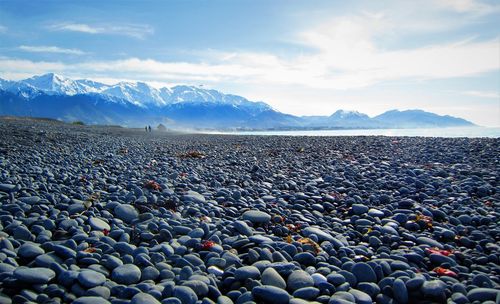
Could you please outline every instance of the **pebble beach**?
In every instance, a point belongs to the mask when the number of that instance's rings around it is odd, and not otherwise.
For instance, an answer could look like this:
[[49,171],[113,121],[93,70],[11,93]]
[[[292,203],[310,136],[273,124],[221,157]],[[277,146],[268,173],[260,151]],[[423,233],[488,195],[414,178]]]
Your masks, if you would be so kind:
[[500,303],[500,138],[441,138],[366,136],[305,137],[181,134],[110,127],[84,126],[41,120],[0,118],[0,303],[150,304],[313,303],[335,304],[354,303]]

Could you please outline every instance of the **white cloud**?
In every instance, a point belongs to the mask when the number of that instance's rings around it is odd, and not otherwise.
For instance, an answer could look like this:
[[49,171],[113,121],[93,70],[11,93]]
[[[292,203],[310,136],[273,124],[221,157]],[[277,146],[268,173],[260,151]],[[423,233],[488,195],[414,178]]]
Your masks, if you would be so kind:
[[471,90],[473,91],[465,91],[461,92],[461,94],[471,96],[485,98],[489,98],[496,99],[500,100],[500,92],[490,91],[477,91]]
[[153,34],[154,30],[151,26],[143,24],[127,24],[113,25],[109,24],[91,25],[86,24],[82,23],[76,23],[66,22],[64,23],[58,23],[48,26],[48,29],[55,31],[68,31],[85,33],[90,34],[107,34],[127,36],[142,39],[149,35]]
[[439,7],[452,10],[459,13],[466,13],[485,14],[489,14],[494,12],[498,12],[500,5],[492,5],[481,1],[473,0],[435,0],[435,2]]
[[56,53],[63,54],[78,55],[82,55],[86,54],[86,53],[78,49],[72,49],[62,48],[55,46],[30,46],[22,45],[18,47],[20,50],[28,52],[43,53]]
[[0,25],[0,33],[4,33],[7,32],[7,27],[2,25]]

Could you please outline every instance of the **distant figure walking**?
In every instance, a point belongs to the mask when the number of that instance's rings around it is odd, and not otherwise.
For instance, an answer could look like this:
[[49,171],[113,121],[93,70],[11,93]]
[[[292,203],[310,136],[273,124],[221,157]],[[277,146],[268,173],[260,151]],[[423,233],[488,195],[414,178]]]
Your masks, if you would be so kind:
[[150,124],[148,127],[148,131],[151,132],[152,130]]
[[145,131],[148,132],[148,126],[145,126]]

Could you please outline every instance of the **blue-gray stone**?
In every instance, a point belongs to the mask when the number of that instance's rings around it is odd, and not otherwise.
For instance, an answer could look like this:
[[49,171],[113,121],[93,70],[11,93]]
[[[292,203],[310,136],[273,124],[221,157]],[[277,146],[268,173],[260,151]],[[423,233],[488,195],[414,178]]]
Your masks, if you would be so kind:
[[242,218],[243,220],[247,220],[253,223],[259,224],[263,223],[267,223],[271,220],[271,216],[268,214],[264,212],[257,210],[250,210],[243,213]]
[[284,289],[286,288],[286,283],[285,281],[277,271],[273,268],[269,267],[270,268],[266,268],[262,274],[262,276],[261,281],[263,285],[269,285]]
[[123,265],[123,264],[122,260],[114,256],[109,255],[105,261],[104,259],[103,265],[107,268],[111,270]]
[[439,280],[433,280],[431,281],[427,281],[422,285],[421,290],[424,295],[424,296],[432,298],[444,298],[447,285],[443,281]]
[[261,275],[259,270],[257,267],[253,266],[244,266],[235,270],[234,275],[234,277],[238,280],[243,281],[250,278],[253,279],[259,279]]
[[0,183],[0,191],[5,192],[11,192],[11,191],[15,190],[16,186],[16,185],[2,183],[1,185]]
[[106,277],[101,273],[97,272],[93,270],[83,270],[78,276],[77,281],[83,286],[87,288],[91,288],[102,285],[106,281]]
[[90,226],[94,230],[100,231],[107,230],[107,231],[111,230],[111,229],[110,225],[103,220],[99,218],[95,217],[90,217],[88,221]]
[[29,230],[29,229],[22,225],[21,225],[17,227],[16,227],[13,232],[13,236],[16,240],[20,240],[29,241],[34,240],[34,236],[32,234]]
[[367,206],[360,204],[353,204],[352,206],[352,210],[354,214],[359,215],[366,213],[367,213],[369,209],[368,206]]
[[153,266],[147,266],[141,270],[141,281],[148,280],[156,280],[160,275],[160,271]]
[[38,245],[33,244],[35,243],[26,243],[22,245],[21,245],[18,250],[18,256],[22,258],[30,260],[37,257],[38,256],[43,254],[46,252]]
[[76,304],[110,304],[110,302],[103,298],[96,296],[84,296],[78,298],[71,303]]
[[432,247],[436,247],[440,249],[442,249],[444,248],[442,244],[435,240],[428,237],[418,237],[416,241],[417,241],[418,244],[423,244],[428,245]]
[[160,304],[160,300],[159,302],[156,298],[149,294],[145,293],[137,293],[137,294],[133,296],[130,302],[130,304]]
[[195,292],[190,288],[186,286],[175,286],[174,288],[173,295],[174,297],[179,299],[180,300],[182,304],[195,304],[198,300],[198,298]]
[[351,272],[356,278],[358,283],[359,282],[377,282],[377,277],[374,271],[371,266],[366,263],[362,262],[357,262],[359,263],[354,264],[351,270]]
[[18,267],[14,272],[14,277],[22,282],[33,284],[46,284],[52,280],[56,275],[54,271],[50,269],[46,268],[38,267],[29,268],[23,267]]
[[313,255],[309,252],[302,252],[297,254],[296,254],[293,259],[303,265],[307,266],[311,266],[316,264],[316,259],[314,255]]
[[85,294],[85,296],[95,296],[107,299],[109,298],[111,293],[109,288],[104,286],[96,286],[96,287],[89,289]]
[[[314,227],[306,227],[301,231],[304,236],[308,237],[313,234],[317,236],[319,241],[321,242],[326,241],[328,241],[334,244],[338,242],[340,242],[328,233],[318,228]],[[342,246],[341,242],[339,246]]]
[[192,289],[196,294],[199,298],[202,298],[208,294],[209,290],[209,289],[208,285],[200,280],[189,280],[182,283],[182,286],[186,286]]
[[356,289],[350,289],[348,292],[352,294],[354,296],[356,304],[372,304],[373,302],[370,296],[367,294],[363,292]]
[[290,295],[284,290],[280,288],[273,286],[268,285],[264,286],[257,286],[252,289],[252,294],[255,299],[268,303],[285,304],[289,303]]
[[119,284],[123,284],[127,285],[134,284],[140,281],[141,276],[141,272],[139,268],[136,266],[132,264],[126,264],[116,268],[112,271],[111,278],[113,281]]
[[289,276],[287,280],[287,286],[289,290],[294,291],[301,288],[314,286],[314,281],[310,274],[302,270],[297,270],[292,272]]
[[60,257],[64,258],[62,259],[76,258],[77,254],[76,251],[73,250],[65,246],[61,245],[54,245],[53,248],[54,252]]
[[318,288],[312,287],[303,287],[305,288],[301,288],[294,291],[293,294],[294,297],[303,299],[310,300],[316,299],[320,292]]
[[500,290],[491,288],[475,288],[470,290],[467,294],[467,298],[472,302],[477,301],[483,302],[488,301],[494,301],[500,297]]
[[125,204],[119,204],[114,208],[114,212],[117,217],[127,223],[131,223],[133,221],[138,218],[139,215],[137,211],[133,206]]
[[252,229],[243,221],[239,221],[239,220],[234,222],[234,228],[240,233],[247,236],[251,236],[253,233]]
[[399,302],[397,303],[401,303],[403,304],[408,303],[408,292],[405,283],[400,279],[396,279],[393,284],[393,289],[394,299]]

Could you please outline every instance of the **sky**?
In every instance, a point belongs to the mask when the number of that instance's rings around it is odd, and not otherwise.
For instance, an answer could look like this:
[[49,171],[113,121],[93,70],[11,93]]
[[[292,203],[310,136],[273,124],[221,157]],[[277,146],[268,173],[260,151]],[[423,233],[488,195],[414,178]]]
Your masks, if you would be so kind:
[[73,78],[87,78],[112,84],[121,81],[145,81],[157,87],[181,84],[197,85],[243,96],[251,100],[265,102],[282,112],[298,115],[329,115],[339,109],[355,110],[374,116],[391,109],[418,109],[461,117],[483,126],[500,126],[500,2],[483,0],[355,1],[244,0],[98,1],[48,1],[0,0],[0,78],[16,80],[50,72]]

